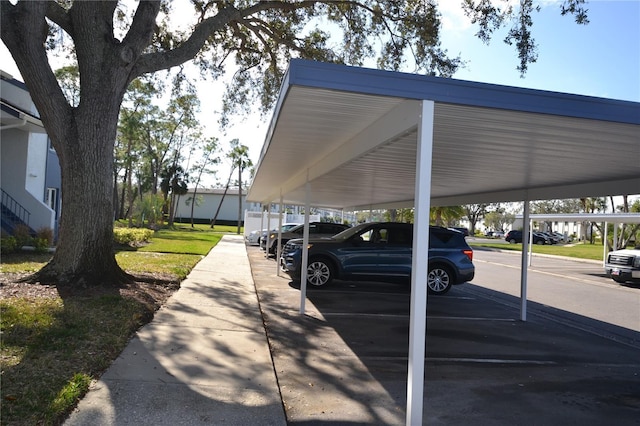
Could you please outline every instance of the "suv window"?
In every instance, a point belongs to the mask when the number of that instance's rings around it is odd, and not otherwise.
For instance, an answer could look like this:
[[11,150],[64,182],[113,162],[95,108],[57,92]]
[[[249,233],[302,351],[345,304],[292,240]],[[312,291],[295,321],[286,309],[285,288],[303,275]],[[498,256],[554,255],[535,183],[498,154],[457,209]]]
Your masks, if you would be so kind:
[[385,242],[387,238],[388,232],[386,228],[373,227],[360,234],[362,241],[374,243],[378,243]]
[[452,231],[448,231],[443,229],[438,229],[432,228],[430,231],[430,236],[429,247],[438,248],[455,247],[460,245],[461,243],[457,240],[456,236],[461,235],[461,234]]
[[387,240],[389,244],[404,246],[410,246],[412,243],[412,231],[409,229],[400,228],[390,229]]
[[329,234],[333,235],[338,233],[344,230],[344,228],[333,224],[324,224],[320,225],[320,229],[319,233],[325,234]]

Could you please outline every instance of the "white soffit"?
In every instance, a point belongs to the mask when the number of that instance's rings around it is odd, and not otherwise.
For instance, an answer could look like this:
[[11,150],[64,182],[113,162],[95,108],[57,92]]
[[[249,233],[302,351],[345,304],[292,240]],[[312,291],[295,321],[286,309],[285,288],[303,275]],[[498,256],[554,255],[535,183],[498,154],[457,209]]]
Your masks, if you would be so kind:
[[[304,204],[304,187],[307,177],[311,183],[311,205],[353,209],[413,206],[418,116],[421,98],[435,100],[432,184],[432,205],[457,205],[469,203],[614,195],[640,193],[640,104],[420,76],[294,60],[284,86],[248,197],[250,201],[266,203],[279,201],[281,192],[285,203]],[[294,83],[299,74],[304,84]]]

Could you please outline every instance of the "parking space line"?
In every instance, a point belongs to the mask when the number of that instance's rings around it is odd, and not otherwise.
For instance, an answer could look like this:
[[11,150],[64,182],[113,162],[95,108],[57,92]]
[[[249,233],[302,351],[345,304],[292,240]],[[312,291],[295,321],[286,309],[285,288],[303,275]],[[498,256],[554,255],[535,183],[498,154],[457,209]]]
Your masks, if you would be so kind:
[[512,322],[516,322],[520,320],[513,318],[502,318],[480,317],[465,317],[443,316],[437,316],[427,315],[427,319],[438,319],[457,320],[461,320],[468,321],[466,320],[477,321],[497,321]]
[[[598,281],[582,278],[580,278],[564,274],[550,272],[538,269],[536,267],[530,266],[529,268],[529,272],[534,272],[546,275],[562,278],[584,283],[603,288],[613,288],[632,291],[631,289],[627,289],[624,287],[616,283],[605,283]],[[514,269],[520,270],[521,267],[502,263],[477,259],[474,259],[474,262],[480,263],[484,263]]]
[[384,314],[362,313],[352,313],[344,312],[346,313],[339,312],[327,313],[323,312],[322,315],[325,317],[329,316],[334,317],[367,317],[398,318],[409,318],[409,314]]
[[552,361],[531,360],[523,359],[494,359],[472,358],[459,358],[451,357],[453,358],[439,357],[427,357],[427,361],[448,362],[475,363],[498,364],[510,364],[533,365],[555,365],[559,363]]
[[[559,363],[555,361],[524,359],[504,359],[482,358],[442,357],[428,357],[424,358],[426,362],[447,362],[464,363],[487,364],[503,364],[526,365],[558,365]],[[405,361],[409,359],[405,356],[363,356],[359,358],[364,361],[368,360],[375,361]],[[340,355],[336,355],[336,358],[340,358]],[[351,356],[344,356],[345,358],[349,358]]]
[[376,292],[357,290],[350,290],[328,289],[308,289],[306,293],[317,294],[337,294],[370,295],[396,296],[402,296],[409,297],[411,293],[407,292]]
[[[388,314],[366,313],[335,312],[334,312],[323,312],[322,317],[361,317],[366,318],[370,317],[379,318],[401,318],[405,319],[411,316],[408,314]],[[511,322],[516,322],[520,320],[513,318],[501,318],[479,317],[459,317],[451,316],[431,315],[427,315],[426,319],[441,319],[450,320],[473,321],[488,321]]]
[[[557,313],[547,311],[550,309],[556,310],[558,309],[543,304],[541,308],[530,307],[528,312],[533,316],[554,322],[575,329],[579,330],[622,344],[638,349],[640,349],[640,342],[635,338],[612,333],[609,331],[601,329],[569,319]],[[476,295],[477,297],[487,299],[507,307],[517,309],[517,304],[488,294],[484,294],[480,291],[467,288],[466,291]]]

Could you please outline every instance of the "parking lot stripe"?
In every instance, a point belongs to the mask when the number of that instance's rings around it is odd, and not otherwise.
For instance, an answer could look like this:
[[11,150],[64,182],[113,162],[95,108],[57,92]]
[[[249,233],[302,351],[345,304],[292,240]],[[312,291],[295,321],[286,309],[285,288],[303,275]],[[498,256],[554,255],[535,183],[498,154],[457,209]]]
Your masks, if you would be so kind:
[[520,320],[513,318],[499,318],[477,317],[465,317],[443,316],[437,316],[427,315],[427,319],[436,319],[459,320],[483,321],[495,321],[516,322]]
[[472,358],[454,358],[432,357],[427,357],[426,361],[451,362],[478,363],[501,364],[511,364],[534,365],[554,365],[558,362],[550,361],[533,360],[521,359],[494,359]]

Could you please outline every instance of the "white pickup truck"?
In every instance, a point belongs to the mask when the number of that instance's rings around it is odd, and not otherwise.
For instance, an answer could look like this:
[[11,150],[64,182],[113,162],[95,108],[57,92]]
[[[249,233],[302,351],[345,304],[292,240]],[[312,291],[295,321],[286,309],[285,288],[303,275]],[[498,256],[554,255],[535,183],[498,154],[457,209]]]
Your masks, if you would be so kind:
[[605,266],[605,270],[608,276],[618,283],[622,283],[631,282],[640,284],[640,249],[636,248],[637,249],[626,249],[613,251],[608,254]]

